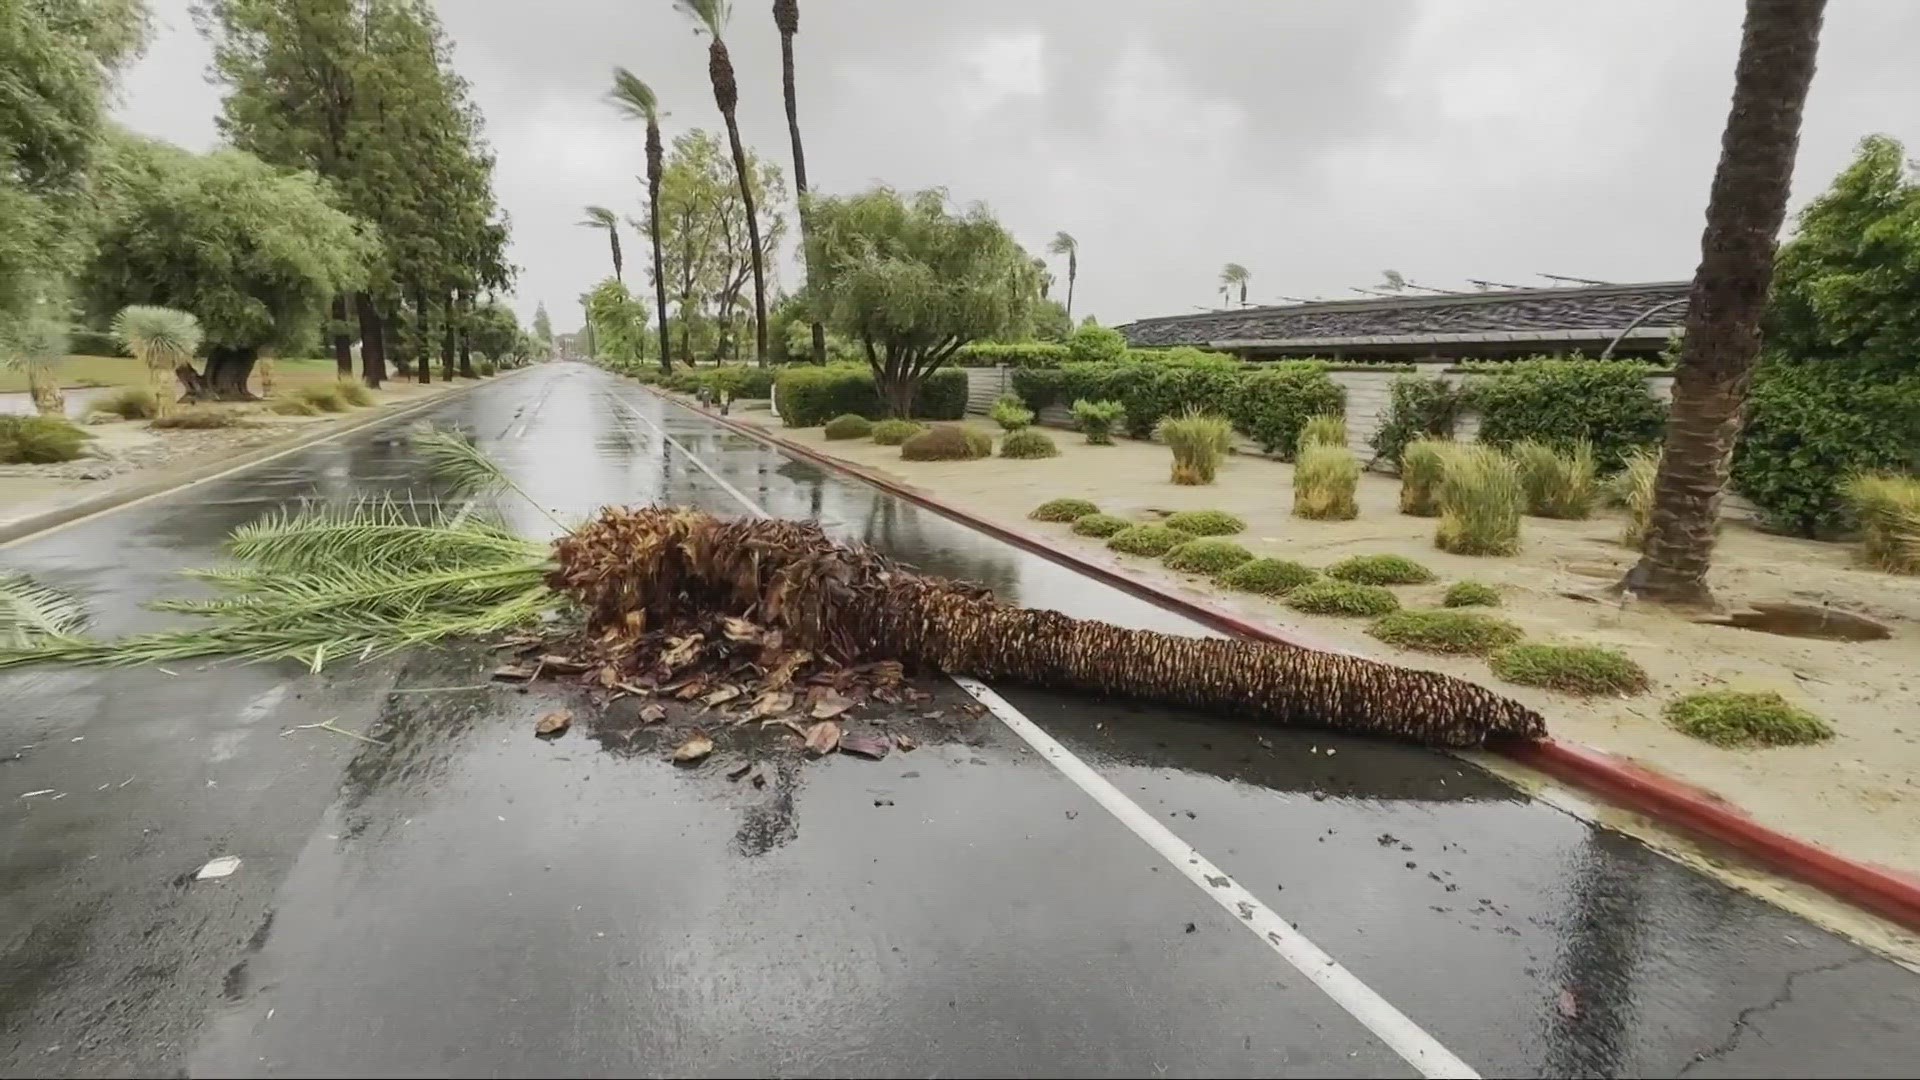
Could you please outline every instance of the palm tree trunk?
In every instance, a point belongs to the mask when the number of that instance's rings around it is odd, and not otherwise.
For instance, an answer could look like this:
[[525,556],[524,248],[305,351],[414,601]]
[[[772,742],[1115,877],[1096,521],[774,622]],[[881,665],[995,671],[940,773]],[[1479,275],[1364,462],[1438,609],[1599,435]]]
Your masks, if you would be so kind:
[[331,341],[337,366],[337,377],[343,379],[351,378],[353,374],[352,339],[347,330],[349,315],[349,303],[346,293],[340,293],[333,298],[331,309],[332,328]]
[[[806,201],[808,185],[803,147],[797,119],[797,103],[793,46],[793,35],[783,23],[781,30],[783,89],[792,153],[796,198],[799,209],[802,251],[810,283],[814,281],[814,270],[811,259],[811,250],[807,242],[809,234],[809,218]],[[816,316],[810,323],[812,339],[812,362],[818,366],[826,363],[826,338],[824,325]],[[797,2],[792,16],[797,27]]]
[[1066,304],[1066,312],[1070,330],[1072,325],[1072,313],[1075,283],[1077,272],[1076,260],[1070,255],[1069,270],[1069,291]]
[[355,295],[353,306],[357,315],[361,332],[363,381],[371,388],[380,388],[385,378],[386,372],[383,321],[370,295],[363,292]]
[[710,45],[710,77],[715,90],[716,100],[724,119],[742,198],[750,249],[755,298],[756,363],[764,368],[768,363],[764,262],[748,160],[740,138],[737,120],[737,89],[728,51],[724,43],[716,37]]
[[618,234],[615,227],[609,227],[608,231],[610,240],[612,261],[617,282],[623,283],[623,264],[622,253]]
[[1825,0],[1748,0],[1731,109],[1707,210],[1701,260],[1690,294],[1682,355],[1676,373],[1667,437],[1640,561],[1620,585],[1638,597],[1678,604],[1711,604],[1707,581],[1720,507],[1747,394],[1761,345],[1760,323],[1769,292],[1777,237],[1783,224],[1805,102],[1814,71]]
[[649,119],[647,126],[646,141],[647,174],[649,193],[649,214],[653,261],[661,365],[663,372],[671,374],[672,367],[667,310],[667,295],[661,237],[659,202],[662,176],[662,141],[657,123]]

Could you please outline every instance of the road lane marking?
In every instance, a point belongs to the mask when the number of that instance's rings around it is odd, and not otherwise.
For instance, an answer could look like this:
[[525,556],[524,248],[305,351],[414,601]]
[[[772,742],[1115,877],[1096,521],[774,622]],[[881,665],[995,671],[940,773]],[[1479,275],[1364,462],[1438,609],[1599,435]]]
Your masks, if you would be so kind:
[[[1475,1070],[1218,867],[985,684],[971,678],[955,677],[953,681],[1023,740],[1056,769],[1159,855],[1423,1076],[1433,1078],[1478,1078]],[[721,477],[700,458],[625,401],[610,393],[608,397],[645,423],[713,479],[755,517],[772,516]]]

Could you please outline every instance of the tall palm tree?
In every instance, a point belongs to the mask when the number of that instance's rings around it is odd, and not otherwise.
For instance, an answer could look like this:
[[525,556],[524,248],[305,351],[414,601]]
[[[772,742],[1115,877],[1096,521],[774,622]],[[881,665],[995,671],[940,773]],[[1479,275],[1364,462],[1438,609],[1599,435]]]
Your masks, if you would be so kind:
[[1760,350],[1760,323],[1768,297],[1777,238],[1784,221],[1805,102],[1814,72],[1825,0],[1748,0],[1730,111],[1707,208],[1701,262],[1692,285],[1665,446],[1640,560],[1620,584],[1636,596],[1675,604],[1710,604],[1712,597],[1705,581],[1715,540],[1716,524],[1752,375]]
[[1070,234],[1059,230],[1049,245],[1049,252],[1056,255],[1066,255],[1068,260],[1068,293],[1066,303],[1066,313],[1071,323],[1075,280],[1077,276],[1077,241]]
[[623,281],[623,260],[616,215],[610,209],[595,205],[584,207],[585,219],[578,223],[583,227],[603,229],[607,232],[610,240],[612,260],[617,281]]
[[[171,413],[175,395],[172,388],[177,367],[190,363],[203,338],[202,329],[196,317],[185,311],[160,306],[130,305],[118,312],[112,320],[111,331],[124,348],[147,368],[157,417],[165,417]],[[269,364],[261,374],[270,378],[271,368]]]
[[709,73],[717,105],[724,119],[741,193],[751,253],[755,299],[756,361],[761,366],[768,364],[768,341],[764,267],[757,213],[752,192],[752,176],[739,133],[736,114],[738,89],[732,64],[722,34],[730,16],[731,0],[678,0],[676,6],[695,20],[697,34],[703,32],[711,37],[709,48]]
[[614,85],[609,98],[626,117],[644,122],[646,129],[645,139],[646,167],[649,195],[649,235],[651,239],[661,365],[664,371],[671,373],[670,342],[667,321],[666,291],[659,211],[663,166],[663,150],[658,120],[661,114],[653,91],[626,68],[614,69]]
[[1240,305],[1244,307],[1247,302],[1248,285],[1250,281],[1250,271],[1242,265],[1230,262],[1224,266],[1219,279],[1220,289],[1223,299],[1223,303],[1230,299],[1233,289],[1237,286]]
[[[806,259],[810,283],[814,272],[811,260],[811,250],[807,243],[809,232],[809,216],[807,210],[808,183],[801,137],[797,119],[797,102],[795,86],[793,40],[799,29],[798,0],[773,0],[772,12],[781,40],[783,89],[792,152],[795,186],[802,236],[802,254]],[[812,359],[817,366],[826,363],[826,338],[824,326],[816,316],[811,319]]]

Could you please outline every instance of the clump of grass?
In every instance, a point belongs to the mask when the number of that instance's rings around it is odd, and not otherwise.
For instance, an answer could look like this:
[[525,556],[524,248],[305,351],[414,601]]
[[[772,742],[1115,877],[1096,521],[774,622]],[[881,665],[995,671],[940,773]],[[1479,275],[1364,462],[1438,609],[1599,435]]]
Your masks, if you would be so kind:
[[1072,522],[1072,532],[1079,535],[1094,537],[1110,537],[1134,526],[1133,522],[1113,515],[1095,512],[1082,516]]
[[1015,459],[1035,459],[1057,457],[1060,451],[1049,435],[1043,432],[1029,427],[1011,431],[1001,440],[1000,457]]
[[974,460],[990,456],[993,448],[992,438],[988,434],[950,425],[939,425],[913,437],[902,444],[902,459],[918,461],[958,460]]
[[318,413],[338,413],[346,411],[349,406],[341,395],[338,385],[315,385],[300,388],[296,393],[297,397],[313,407]]
[[160,429],[208,430],[247,426],[244,418],[237,410],[203,405],[196,405],[179,409],[152,421],[151,426]]
[[1095,402],[1079,399],[1072,404],[1072,412],[1089,445],[1112,445],[1112,429],[1124,415],[1124,404],[1118,401],[1101,401]]
[[1219,510],[1176,511],[1165,519],[1164,524],[1196,536],[1220,536],[1237,534],[1246,530],[1246,523],[1235,515]]
[[1191,408],[1181,416],[1164,418],[1155,426],[1155,435],[1169,446],[1173,455],[1171,479],[1174,484],[1191,485],[1211,484],[1215,479],[1219,463],[1229,448],[1232,430],[1230,421]]
[[1623,471],[1611,480],[1609,491],[1611,499],[1626,508],[1628,520],[1621,537],[1624,546],[1639,549],[1650,519],[1655,484],[1662,457],[1662,451],[1641,448],[1631,451],[1625,458]]
[[1619,651],[1598,646],[1522,643],[1499,650],[1489,659],[1494,675],[1509,682],[1583,695],[1640,693],[1649,687],[1650,679],[1643,668]]
[[1225,588],[1268,596],[1281,596],[1318,578],[1318,572],[1298,562],[1272,558],[1258,558],[1244,563],[1218,576],[1217,582]]
[[63,417],[34,415],[30,416],[0,415],[0,464],[46,464],[70,461],[80,457],[87,440],[93,436]]
[[1128,554],[1157,558],[1164,555],[1175,547],[1192,539],[1191,535],[1162,525],[1131,525],[1109,537],[1107,545],[1110,549]]
[[1819,717],[1786,701],[1778,692],[1709,691],[1688,695],[1670,702],[1663,711],[1671,724],[1684,733],[1722,747],[1799,745],[1823,741],[1833,736],[1832,726]]
[[158,405],[154,392],[146,387],[126,387],[110,397],[98,402],[93,406],[97,410],[114,414],[125,420],[149,419],[157,415]]
[[1094,503],[1085,499],[1071,498],[1058,498],[1042,504],[1029,513],[1028,517],[1033,520],[1048,522],[1071,522],[1085,516],[1098,513],[1100,508]]
[[871,431],[871,439],[876,445],[897,446],[928,429],[927,426],[910,420],[896,419],[886,419],[873,424]]
[[1436,439],[1417,439],[1407,444],[1402,453],[1399,507],[1401,513],[1412,516],[1433,517],[1439,513],[1438,490],[1444,475],[1446,457],[1457,447],[1453,442]]
[[343,401],[348,405],[354,407],[369,407],[375,405],[376,401],[371,390],[360,379],[349,376],[337,379],[336,387]]
[[1285,596],[1286,605],[1307,613],[1359,617],[1378,617],[1399,609],[1399,599],[1390,591],[1383,587],[1320,578],[1292,589]]
[[1018,431],[1027,428],[1033,421],[1034,415],[1017,396],[1007,395],[997,400],[989,412],[990,418],[1004,430],[1010,432]]
[[318,410],[310,402],[298,397],[282,396],[269,399],[267,410],[277,415],[290,416],[309,416],[318,415]]
[[1368,633],[1377,639],[1396,646],[1432,653],[1481,655],[1519,641],[1523,635],[1519,627],[1508,621],[1479,613],[1447,610],[1397,611],[1382,617],[1369,626]]
[[1355,495],[1361,470],[1357,459],[1344,445],[1334,446],[1303,441],[1295,460],[1293,476],[1294,498],[1292,511],[1295,516],[1316,520],[1349,520],[1357,517],[1358,509]]
[[1458,447],[1447,456],[1439,492],[1440,516],[1435,537],[1436,546],[1449,552],[1466,555],[1512,555],[1519,549],[1520,514],[1525,498],[1513,461],[1493,448],[1477,445]]
[[1566,452],[1545,444],[1529,440],[1515,444],[1509,452],[1517,468],[1526,499],[1526,512],[1533,516],[1566,520],[1584,520],[1590,515],[1598,494],[1593,451],[1590,443],[1582,439]]
[[1351,556],[1332,565],[1325,571],[1328,576],[1341,580],[1364,584],[1383,585],[1418,584],[1433,580],[1435,575],[1425,566],[1409,558],[1391,554]]
[[1494,587],[1477,581],[1466,580],[1457,582],[1448,587],[1441,604],[1448,608],[1455,608],[1481,606],[1499,606],[1501,602],[1500,592]]
[[1296,451],[1302,450],[1310,445],[1323,445],[1343,448],[1347,446],[1347,431],[1344,416],[1321,414],[1309,417],[1303,425],[1297,438]]
[[1861,527],[1863,542],[1861,561],[1882,570],[1902,574],[1920,574],[1920,478],[1901,476],[1863,476],[1855,476],[1846,482],[1843,491]]
[[868,437],[872,431],[872,423],[866,418],[857,414],[848,413],[834,417],[824,427],[823,436],[829,440],[848,440]]
[[1215,575],[1247,562],[1253,558],[1252,553],[1239,544],[1217,537],[1206,537],[1188,541],[1170,550],[1163,558],[1163,565],[1173,570]]

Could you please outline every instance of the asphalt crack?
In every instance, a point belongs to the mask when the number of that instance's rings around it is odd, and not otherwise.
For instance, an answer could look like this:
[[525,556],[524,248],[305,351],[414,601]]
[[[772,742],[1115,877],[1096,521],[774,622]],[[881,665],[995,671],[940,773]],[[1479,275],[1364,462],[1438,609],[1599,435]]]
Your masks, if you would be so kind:
[[1815,967],[1791,972],[1784,978],[1778,991],[1766,1001],[1746,1008],[1736,1015],[1727,1037],[1710,1049],[1698,1052],[1675,1073],[1676,1078],[1685,1076],[1697,1065],[1722,1058],[1736,1049],[1750,1028],[1753,1019],[1792,1002],[1796,981],[1802,977],[1829,973],[1871,960],[1873,957],[1863,955]]

